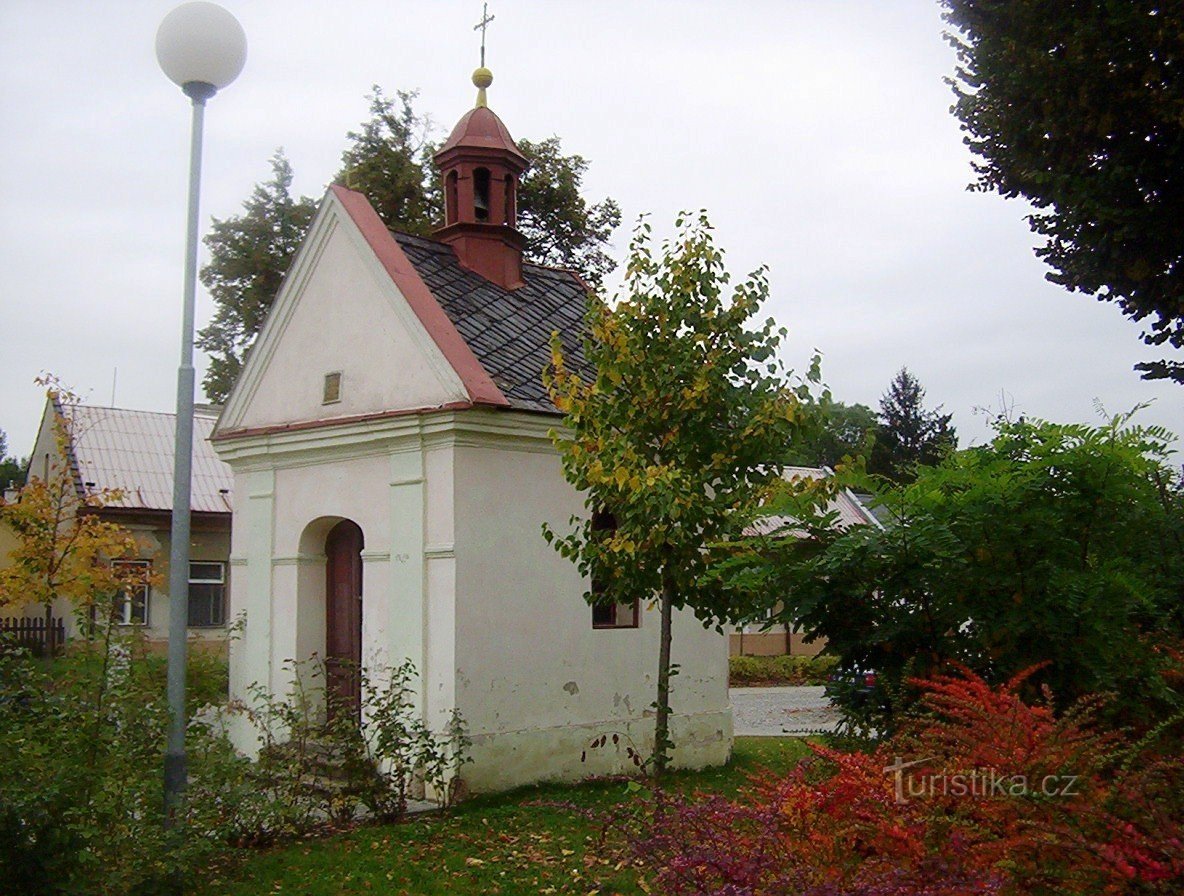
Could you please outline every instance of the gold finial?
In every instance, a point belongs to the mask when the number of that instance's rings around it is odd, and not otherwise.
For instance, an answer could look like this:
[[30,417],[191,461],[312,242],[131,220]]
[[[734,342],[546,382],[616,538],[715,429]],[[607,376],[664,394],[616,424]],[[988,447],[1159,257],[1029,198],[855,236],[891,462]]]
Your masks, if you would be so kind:
[[493,77],[492,72],[483,66],[474,71],[472,77],[473,84],[478,88],[478,94],[476,104],[476,108],[483,108],[487,107],[486,89],[493,83]]
[[485,39],[487,25],[493,21],[495,17],[488,14],[488,4],[483,2],[483,15],[481,21],[472,29],[481,31],[480,67],[474,71],[472,78],[474,85],[478,87],[478,94],[476,104],[477,109],[487,107],[486,89],[492,84],[493,76],[489,69],[485,67]]

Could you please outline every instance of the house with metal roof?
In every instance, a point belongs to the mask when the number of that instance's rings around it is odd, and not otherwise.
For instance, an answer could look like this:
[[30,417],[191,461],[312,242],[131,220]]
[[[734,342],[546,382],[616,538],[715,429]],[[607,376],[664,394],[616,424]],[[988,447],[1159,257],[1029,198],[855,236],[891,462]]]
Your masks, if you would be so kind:
[[[767,618],[753,620],[737,628],[729,635],[729,651],[731,655],[769,656],[778,655],[816,656],[826,647],[825,638],[809,641],[791,625],[776,620],[776,612],[780,608],[775,606]],[[838,491],[828,502],[825,510],[834,516],[834,525],[842,529],[860,525],[883,526],[870,507],[851,490],[845,488]],[[775,533],[788,538],[798,537],[800,530],[794,530],[795,521],[792,517],[771,515],[757,519],[745,528],[745,535],[771,535]],[[833,471],[825,467],[810,467],[790,466],[783,469],[783,477],[789,481],[804,479],[819,481],[833,477]]]
[[[169,600],[168,592],[175,414],[76,404],[63,405],[48,399],[30,460],[29,476],[48,479],[59,461],[55,418],[62,415],[69,438],[66,457],[79,497],[107,495],[102,506],[86,510],[126,527],[138,541],[139,555],[115,561],[140,565],[152,573],[148,584],[124,596],[116,611],[119,624],[141,631],[151,646],[164,647],[168,634]],[[189,572],[188,626],[192,637],[219,649],[225,648],[233,478],[230,468],[216,456],[209,441],[220,409],[210,405],[196,408],[193,459],[191,562]],[[66,620],[67,636],[78,633],[78,622],[71,607],[59,604],[53,611]]]
[[[473,746],[462,776],[472,792],[633,770],[628,744],[650,742],[660,628],[657,611],[643,600],[594,611],[582,598],[590,583],[543,539],[543,524],[559,529],[586,513],[582,498],[566,480],[549,432],[563,420],[541,383],[555,332],[572,364],[580,365],[587,291],[577,274],[524,262],[525,239],[516,227],[517,189],[527,162],[484,96],[492,76],[477,70],[478,105],[463,116],[437,155],[446,201],[445,224],[428,239],[390,231],[363,194],[339,186],[328,189],[213,432],[212,445],[234,474],[229,616],[245,620],[229,651],[231,696],[248,701],[257,686],[281,695],[293,688],[294,662],[323,656],[327,666],[324,711],[368,715],[356,668],[380,672],[410,659],[420,674],[417,702],[428,725],[442,731],[455,711],[464,718]],[[678,677],[671,722],[675,765],[693,767],[724,762],[731,750],[726,638],[682,610],[673,621]],[[257,732],[241,717],[228,728],[240,750],[258,750]],[[611,730],[615,745],[586,751],[587,744]]]

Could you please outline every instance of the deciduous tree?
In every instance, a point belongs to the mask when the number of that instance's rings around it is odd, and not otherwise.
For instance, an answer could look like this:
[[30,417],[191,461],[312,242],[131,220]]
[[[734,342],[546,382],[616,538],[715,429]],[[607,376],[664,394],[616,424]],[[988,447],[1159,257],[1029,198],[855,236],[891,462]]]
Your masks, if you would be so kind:
[[576,270],[593,288],[599,288],[616,263],[607,251],[612,234],[620,224],[621,216],[618,204],[609,197],[597,203],[589,203],[582,194],[582,181],[589,164],[581,155],[563,155],[560,138],[553,136],[538,142],[518,140],[519,148],[531,163],[522,179],[519,192],[519,229],[527,238],[526,257],[538,263]]
[[53,425],[57,452],[44,478],[32,474],[14,502],[0,506],[0,517],[16,535],[17,544],[9,556],[10,564],[0,570],[0,608],[42,605],[48,617],[57,598],[67,598],[77,612],[89,617],[93,609],[112,610],[111,602],[142,581],[143,571],[139,566],[111,564],[114,559],[139,556],[135,539],[123,526],[101,519],[95,512],[119,494],[108,490],[85,490],[71,462],[72,428],[70,409],[77,396],[46,379],[47,393],[54,409]]
[[878,424],[875,413],[865,405],[859,403],[850,405],[835,401],[824,401],[819,405],[818,426],[815,432],[804,433],[789,447],[790,459],[794,464],[810,466],[825,466],[833,468],[847,457],[867,457],[875,440]]
[[[560,552],[597,581],[602,593],[585,595],[589,602],[657,601],[661,626],[653,770],[661,775],[669,760],[671,624],[673,610],[687,608],[708,626],[734,616],[728,589],[705,577],[711,556],[778,473],[785,448],[807,414],[805,382],[792,392],[775,354],[781,334],[772,320],[753,322],[769,292],[764,268],[729,292],[729,279],[705,214],[680,216],[677,236],[654,255],[650,225],[642,220],[632,240],[623,294],[614,306],[592,296],[588,319],[587,370],[571,369],[556,337],[553,342],[553,364],[544,378],[557,407],[565,414],[564,429],[553,434],[567,479],[583,494],[587,515],[566,534],[544,531]],[[593,525],[593,515],[611,515],[612,526]]]
[[216,310],[211,322],[198,333],[196,344],[211,357],[202,385],[209,400],[223,403],[229,394],[247,354],[272,305],[291,260],[302,241],[315,209],[315,202],[307,197],[292,197],[291,190],[293,171],[281,148],[271,159],[272,179],[257,185],[238,216],[214,220],[210,232],[204,239],[211,261],[201,270],[201,280],[215,302]]
[[[958,61],[952,84],[957,98],[953,109],[967,134],[966,143],[977,157],[975,189],[996,191],[1008,198],[1023,196],[1036,206],[1029,225],[1045,242],[1036,252],[1052,269],[1047,278],[1067,288],[1118,304],[1126,316],[1146,324],[1144,342],[1184,349],[1184,16],[1178,4],[1147,0],[1119,2],[1065,2],[1061,0],[943,0]],[[1184,381],[1184,361],[1168,359],[1137,365],[1146,377]]]

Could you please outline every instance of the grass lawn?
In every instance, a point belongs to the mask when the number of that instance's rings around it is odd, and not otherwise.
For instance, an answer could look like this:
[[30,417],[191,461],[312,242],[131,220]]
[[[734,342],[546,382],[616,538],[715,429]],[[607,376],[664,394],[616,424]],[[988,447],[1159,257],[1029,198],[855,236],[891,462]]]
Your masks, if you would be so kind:
[[[364,827],[322,839],[302,841],[247,856],[239,865],[213,873],[194,892],[203,896],[238,896],[285,893],[318,896],[374,892],[399,896],[466,893],[479,894],[641,894],[650,892],[634,867],[588,850],[599,836],[599,826],[565,805],[605,811],[639,797],[626,791],[626,783],[617,781],[568,786],[538,786],[469,801],[444,814],[419,817],[397,825]],[[809,751],[801,740],[791,738],[737,738],[733,759],[726,767],[699,772],[676,773],[669,778],[672,789],[733,794],[755,774],[785,772]]]

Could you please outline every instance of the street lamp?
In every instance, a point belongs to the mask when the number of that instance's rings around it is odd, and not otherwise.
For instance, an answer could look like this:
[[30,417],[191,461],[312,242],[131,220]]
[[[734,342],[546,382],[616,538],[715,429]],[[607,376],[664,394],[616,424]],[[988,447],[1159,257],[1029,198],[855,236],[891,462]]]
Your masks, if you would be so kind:
[[170,718],[164,768],[164,801],[166,825],[170,823],[187,783],[185,687],[186,670],[194,388],[193,348],[202,135],[205,102],[220,89],[230,84],[242,70],[246,56],[246,36],[240,24],[228,11],[211,2],[188,2],[172,10],[161,23],[156,36],[156,56],[163,71],[192,100],[192,116],[181,350],[177,387],[169,589],[170,618],[169,623],[167,688]]

